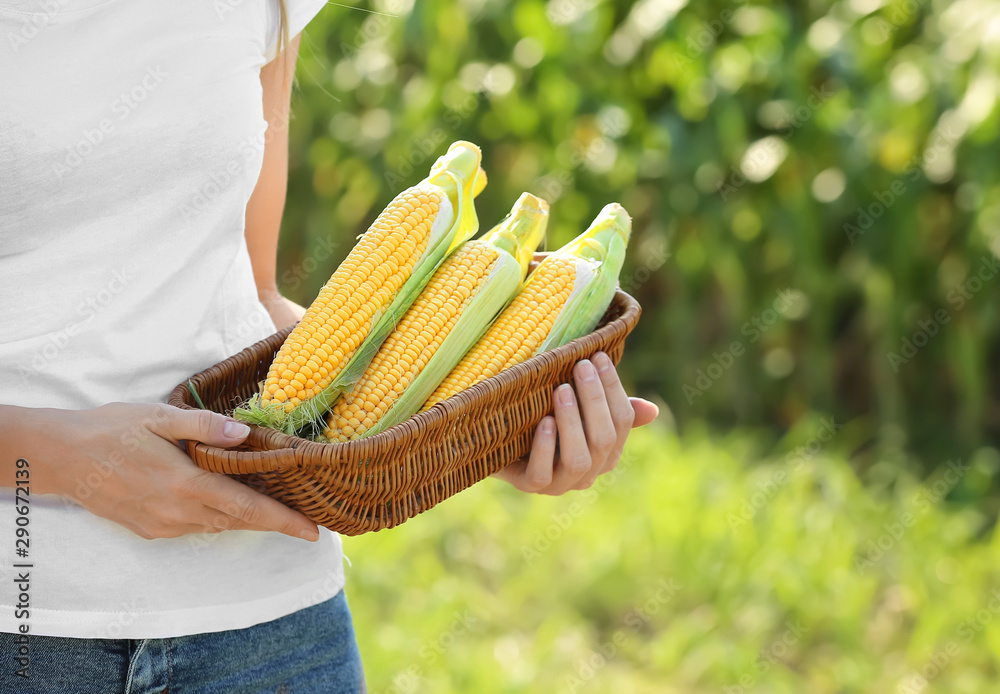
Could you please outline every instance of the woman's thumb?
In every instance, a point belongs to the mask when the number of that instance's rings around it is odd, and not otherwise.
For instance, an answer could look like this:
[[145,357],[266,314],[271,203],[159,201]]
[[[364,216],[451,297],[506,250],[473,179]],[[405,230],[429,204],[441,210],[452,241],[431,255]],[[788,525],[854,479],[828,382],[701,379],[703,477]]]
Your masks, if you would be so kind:
[[172,410],[161,433],[176,441],[183,439],[198,441],[212,446],[227,447],[240,444],[251,431],[247,425],[209,410],[184,410],[177,408],[169,408]]

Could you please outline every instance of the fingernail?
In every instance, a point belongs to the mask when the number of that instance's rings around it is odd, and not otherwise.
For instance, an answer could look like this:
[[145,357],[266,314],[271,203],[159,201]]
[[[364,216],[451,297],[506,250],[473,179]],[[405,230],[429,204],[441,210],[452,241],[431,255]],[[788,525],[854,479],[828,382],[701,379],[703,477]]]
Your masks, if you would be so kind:
[[592,363],[588,360],[583,360],[578,363],[577,367],[580,380],[584,382],[589,382],[597,379],[597,373]]
[[555,429],[555,423],[551,418],[547,417],[542,420],[541,425],[541,432],[544,434],[550,434],[554,433]]
[[242,438],[248,435],[250,430],[248,426],[242,423],[230,420],[225,423],[223,433],[227,438],[238,439]]
[[574,404],[575,399],[572,387],[567,384],[563,384],[556,389],[556,398],[558,403],[565,406],[570,406]]
[[299,537],[306,540],[311,541],[318,541],[319,537],[318,529],[313,529],[303,531],[299,533]]
[[593,360],[596,365],[598,370],[603,373],[609,370],[613,369],[613,364],[609,356],[603,352],[599,352],[594,355]]

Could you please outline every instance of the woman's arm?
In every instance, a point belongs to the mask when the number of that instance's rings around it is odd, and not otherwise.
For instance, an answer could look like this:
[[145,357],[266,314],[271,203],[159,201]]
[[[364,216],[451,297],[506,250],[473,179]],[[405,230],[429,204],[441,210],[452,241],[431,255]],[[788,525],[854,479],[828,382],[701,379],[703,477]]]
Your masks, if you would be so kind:
[[208,410],[183,410],[163,404],[133,404],[113,403],[89,410],[66,410],[0,405],[0,449],[4,452],[0,477],[0,486],[9,487],[25,483],[24,464],[17,466],[17,460],[27,461],[28,490],[37,494],[57,494],[74,501],[96,515],[107,518],[147,539],[232,529],[273,530],[310,540],[318,539],[316,525],[300,513],[224,475],[205,471],[195,465],[180,448],[181,440],[192,440],[226,448],[242,442],[249,430],[245,425]]
[[305,309],[282,296],[277,287],[276,270],[278,238],[285,201],[288,178],[288,129],[291,95],[300,38],[297,34],[280,56],[263,67],[260,76],[263,94],[263,113],[268,124],[261,173],[246,209],[245,235],[252,265],[258,296],[279,330],[295,323],[304,314]]

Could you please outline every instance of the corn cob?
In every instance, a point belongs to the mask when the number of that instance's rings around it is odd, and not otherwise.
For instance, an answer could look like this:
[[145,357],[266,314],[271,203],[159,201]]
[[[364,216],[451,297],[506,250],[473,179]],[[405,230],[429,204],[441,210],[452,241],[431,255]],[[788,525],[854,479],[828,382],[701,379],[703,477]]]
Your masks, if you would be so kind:
[[399,194],[383,211],[337,269],[277,353],[259,393],[234,413],[238,419],[293,433],[318,420],[363,373],[376,350],[451,251],[479,230],[472,197],[486,185],[478,146],[462,141],[454,143],[432,168],[427,179]]
[[517,292],[525,276],[534,251],[544,234],[548,217],[548,205],[542,200],[523,193],[506,219],[483,238],[467,242],[457,249],[440,268],[372,360],[364,376],[331,410],[321,441],[346,441],[378,433],[408,418],[416,411]]
[[624,208],[614,202],[604,208],[588,229],[573,241],[543,260],[531,274],[522,290],[423,405],[424,410],[540,352],[559,346],[592,331],[606,311],[614,295],[631,228],[631,221]]

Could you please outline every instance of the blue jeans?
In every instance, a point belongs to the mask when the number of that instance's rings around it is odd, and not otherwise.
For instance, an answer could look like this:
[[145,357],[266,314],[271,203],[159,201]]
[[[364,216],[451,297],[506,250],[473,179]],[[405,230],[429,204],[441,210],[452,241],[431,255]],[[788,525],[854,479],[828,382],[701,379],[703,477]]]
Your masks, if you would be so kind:
[[0,632],[0,693],[9,694],[247,694],[254,692],[278,694],[354,694],[367,691],[348,604],[342,590],[335,598],[276,620],[244,629],[163,639],[77,639],[29,635],[29,666],[27,678],[16,675],[18,646],[14,634]]

